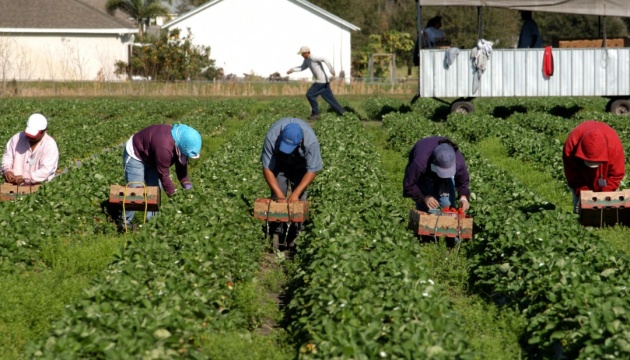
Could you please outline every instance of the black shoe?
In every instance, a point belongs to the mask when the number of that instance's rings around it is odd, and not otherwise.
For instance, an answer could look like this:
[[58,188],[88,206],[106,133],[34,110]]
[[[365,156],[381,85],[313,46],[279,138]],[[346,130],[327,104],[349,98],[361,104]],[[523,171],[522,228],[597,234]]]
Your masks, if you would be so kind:
[[313,114],[309,116],[308,119],[309,120],[313,121],[314,120],[318,120],[320,119],[320,115],[318,114]]

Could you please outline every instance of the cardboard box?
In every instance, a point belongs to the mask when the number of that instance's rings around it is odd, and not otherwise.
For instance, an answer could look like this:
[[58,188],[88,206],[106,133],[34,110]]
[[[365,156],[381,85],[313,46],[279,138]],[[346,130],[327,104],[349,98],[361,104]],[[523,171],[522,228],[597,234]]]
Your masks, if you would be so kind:
[[463,217],[453,214],[435,215],[419,211],[415,209],[411,209],[409,215],[409,222],[408,227],[417,234],[440,237],[448,237],[452,238],[457,237],[461,239],[472,239],[473,233],[473,218],[469,217]]
[[590,226],[606,226],[618,224],[630,225],[630,190],[620,190],[622,191],[604,192],[580,191],[580,221],[583,225]]
[[110,189],[109,200],[109,204],[117,204],[122,207],[124,203],[125,210],[140,211],[144,211],[146,207],[146,211],[158,211],[161,201],[161,190],[158,186],[136,187],[129,187],[117,185],[111,185]]
[[[603,48],[603,39],[557,39],[552,42],[552,46],[556,48]],[[630,38],[607,38],[606,41],[606,48],[621,48],[630,46]]]
[[309,214],[308,201],[301,201],[288,203],[284,200],[277,201],[266,198],[260,198],[255,200],[254,207],[254,218],[276,222],[303,222],[309,219]]
[[37,191],[41,185],[37,184],[38,185],[20,185],[20,186],[7,183],[0,184],[0,201],[11,201],[23,196],[29,195]]

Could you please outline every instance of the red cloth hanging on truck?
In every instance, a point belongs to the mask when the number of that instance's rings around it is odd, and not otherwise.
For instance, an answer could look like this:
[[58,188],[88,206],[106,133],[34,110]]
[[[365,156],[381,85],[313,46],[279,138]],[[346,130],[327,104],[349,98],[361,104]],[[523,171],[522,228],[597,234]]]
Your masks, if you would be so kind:
[[553,75],[554,71],[554,63],[552,51],[552,47],[551,46],[547,46],[544,50],[543,63],[543,73],[546,78],[548,78]]

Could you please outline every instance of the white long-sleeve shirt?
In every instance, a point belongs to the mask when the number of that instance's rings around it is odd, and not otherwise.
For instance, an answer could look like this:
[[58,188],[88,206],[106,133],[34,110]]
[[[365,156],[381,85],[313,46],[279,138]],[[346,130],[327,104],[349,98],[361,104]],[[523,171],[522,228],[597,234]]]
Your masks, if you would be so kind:
[[57,145],[54,139],[46,133],[32,152],[29,139],[23,131],[14,135],[7,144],[6,149],[2,157],[2,170],[3,174],[11,170],[14,175],[23,177],[26,183],[39,183],[52,180],[56,173],[58,165],[59,153]]
[[325,83],[329,82],[329,78],[325,72],[323,65],[325,63],[328,69],[333,76],[335,75],[335,71],[332,65],[327,58],[311,55],[304,60],[301,66],[295,67],[291,69],[293,72],[297,72],[302,71],[309,68],[313,74],[316,83]]

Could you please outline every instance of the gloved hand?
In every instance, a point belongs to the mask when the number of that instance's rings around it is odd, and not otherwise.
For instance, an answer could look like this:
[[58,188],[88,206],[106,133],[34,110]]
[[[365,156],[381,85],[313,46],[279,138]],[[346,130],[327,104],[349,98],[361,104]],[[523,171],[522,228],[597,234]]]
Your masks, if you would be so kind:
[[187,182],[183,184],[184,189],[189,190],[191,190],[193,188],[193,184],[191,182]]

